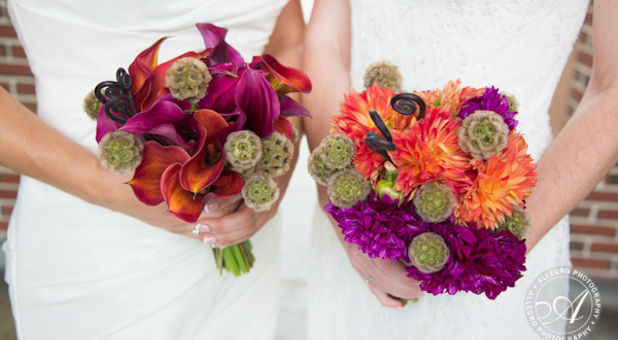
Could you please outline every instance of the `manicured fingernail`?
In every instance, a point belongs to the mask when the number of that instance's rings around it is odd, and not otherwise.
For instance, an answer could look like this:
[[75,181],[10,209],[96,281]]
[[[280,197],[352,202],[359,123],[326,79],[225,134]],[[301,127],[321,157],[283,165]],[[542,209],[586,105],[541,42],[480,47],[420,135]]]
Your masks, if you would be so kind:
[[197,226],[200,232],[202,233],[209,232],[209,227],[207,225],[199,224]]
[[209,213],[214,212],[217,208],[217,203],[213,202],[212,202],[205,204],[204,211],[207,213]]
[[205,244],[214,246],[215,240],[215,238],[213,237],[205,237],[203,241]]

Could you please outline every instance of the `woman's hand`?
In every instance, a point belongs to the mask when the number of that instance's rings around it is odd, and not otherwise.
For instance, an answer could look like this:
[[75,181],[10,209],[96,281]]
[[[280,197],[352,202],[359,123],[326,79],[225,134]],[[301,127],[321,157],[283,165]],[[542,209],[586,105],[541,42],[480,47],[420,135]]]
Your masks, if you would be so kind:
[[346,246],[346,251],[353,267],[359,274],[361,278],[367,282],[369,289],[383,306],[391,308],[399,308],[403,307],[403,303],[394,297],[405,299],[417,298],[425,294],[419,288],[420,283],[417,281],[408,277],[404,266],[400,263],[378,258],[373,259],[360,251],[355,245],[350,244]]

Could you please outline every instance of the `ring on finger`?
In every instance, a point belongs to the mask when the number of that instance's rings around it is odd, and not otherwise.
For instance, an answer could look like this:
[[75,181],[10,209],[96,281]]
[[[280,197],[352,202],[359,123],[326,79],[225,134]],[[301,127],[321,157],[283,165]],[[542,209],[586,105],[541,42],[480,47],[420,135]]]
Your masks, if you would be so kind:
[[364,279],[364,281],[366,284],[370,284],[371,282],[375,280],[376,279],[372,276],[367,277],[369,278]]
[[193,227],[192,232],[192,234],[197,235],[199,235],[201,233],[200,226],[201,225],[197,224]]

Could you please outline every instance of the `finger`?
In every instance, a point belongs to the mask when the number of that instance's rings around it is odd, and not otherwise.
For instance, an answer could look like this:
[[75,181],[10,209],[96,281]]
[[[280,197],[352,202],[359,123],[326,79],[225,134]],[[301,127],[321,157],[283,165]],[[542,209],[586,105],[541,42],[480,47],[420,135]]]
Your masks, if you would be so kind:
[[390,297],[376,285],[371,282],[369,284],[369,288],[370,290],[375,296],[382,305],[389,308],[396,308],[394,309],[402,308],[403,306],[402,302],[398,300],[394,299]]
[[213,247],[220,248],[231,246],[245,241],[251,238],[259,229],[256,225],[252,225],[242,229],[234,232],[216,235],[206,234],[204,236],[204,243],[212,245]]
[[206,231],[210,234],[216,235],[233,232],[243,229],[248,225],[252,224],[256,221],[258,213],[247,207],[242,203],[241,206],[234,212],[219,218],[211,218],[207,217],[199,219],[197,223],[203,226]]
[[226,198],[221,198],[212,193],[207,193],[206,203],[204,207],[204,211],[208,216],[213,217],[217,217],[221,216],[230,211],[230,207],[236,208],[242,198],[240,194],[236,195]]
[[401,264],[392,262],[386,262],[382,260],[374,260],[370,266],[369,271],[374,274],[376,286],[383,291],[400,298],[408,299],[421,296],[423,295],[419,287],[420,283],[417,281],[408,277],[405,269]]

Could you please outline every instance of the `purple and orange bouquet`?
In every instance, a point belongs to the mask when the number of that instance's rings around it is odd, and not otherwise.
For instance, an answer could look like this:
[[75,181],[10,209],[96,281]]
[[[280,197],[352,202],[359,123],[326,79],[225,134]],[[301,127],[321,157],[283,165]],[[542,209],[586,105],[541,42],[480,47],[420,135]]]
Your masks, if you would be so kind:
[[513,287],[525,269],[525,239],[528,226],[524,203],[536,182],[535,164],[527,151],[527,144],[516,128],[517,101],[494,87],[479,88],[463,87],[457,82],[451,82],[443,89],[411,93],[395,93],[388,87],[374,83],[366,91],[346,94],[338,115],[332,116],[332,131],[312,153],[309,162],[309,171],[319,184],[327,186],[330,203],[324,208],[338,223],[346,241],[357,244],[360,250],[373,258],[381,258],[403,263],[409,276],[421,282],[421,289],[434,295],[467,291],[494,299],[509,287]]
[[[203,211],[209,194],[224,198],[241,194],[245,205],[257,211],[266,210],[279,198],[279,189],[273,178],[288,171],[294,151],[293,136],[295,132],[287,117],[309,113],[287,95],[293,92],[309,92],[312,84],[303,72],[280,64],[275,58],[267,54],[255,58],[247,64],[238,52],[224,40],[228,30],[206,23],[196,25],[204,40],[205,48],[202,52],[187,52],[161,64],[157,62],[159,47],[166,38],[162,38],[138,55],[126,72],[122,67],[117,72],[115,81],[102,82],[85,98],[84,110],[97,121],[96,139],[99,144],[99,158],[105,168],[118,173],[134,173],[129,183],[138,199],[147,205],[167,204],[169,212],[189,223],[196,222]],[[213,249],[217,265],[237,275],[248,272],[254,263],[250,241],[222,249]]]

